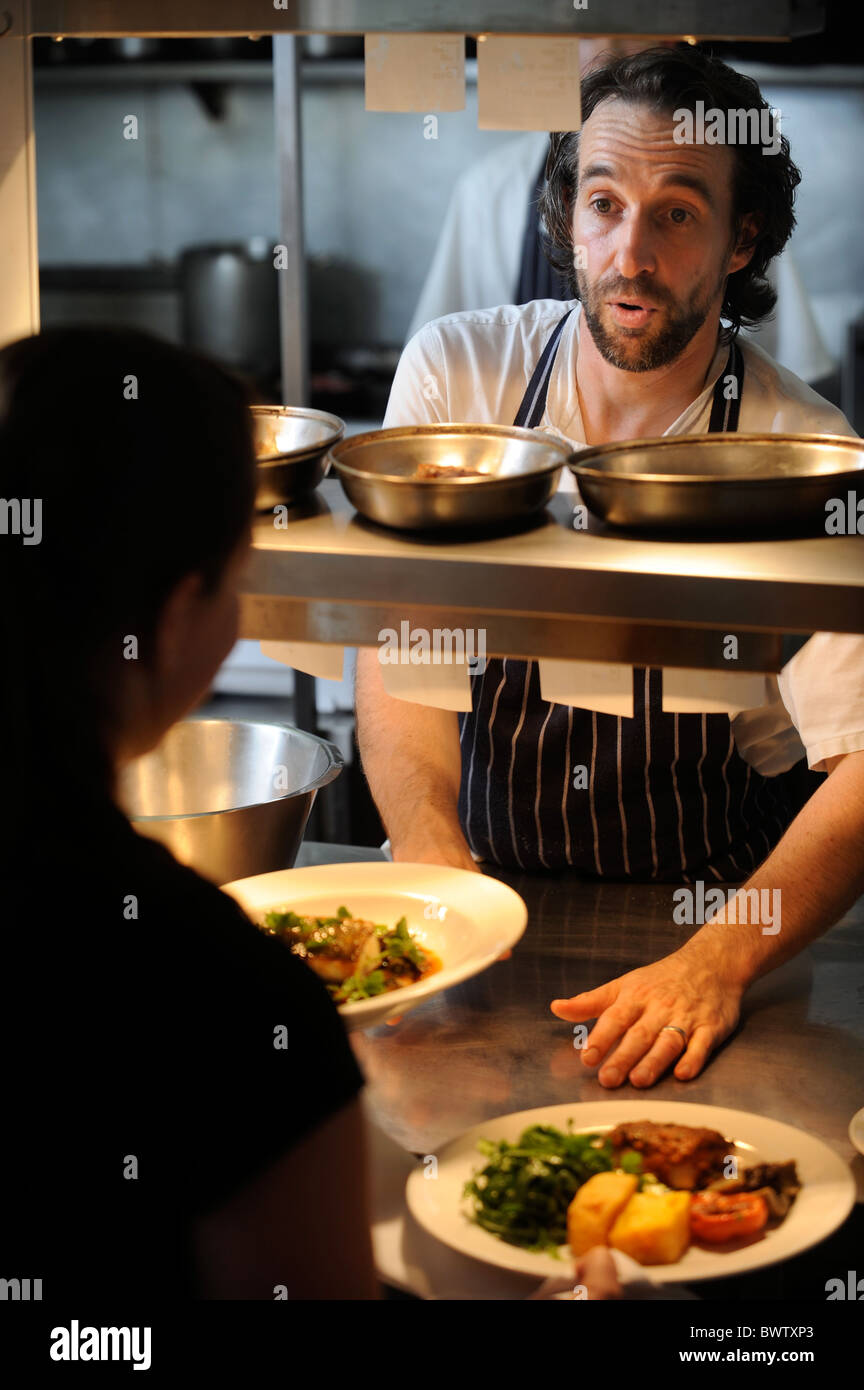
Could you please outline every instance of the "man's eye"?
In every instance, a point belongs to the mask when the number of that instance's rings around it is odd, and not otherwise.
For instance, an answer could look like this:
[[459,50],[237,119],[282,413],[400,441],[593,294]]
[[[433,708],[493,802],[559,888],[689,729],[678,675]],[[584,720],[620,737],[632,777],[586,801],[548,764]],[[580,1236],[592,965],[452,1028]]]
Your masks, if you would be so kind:
[[604,197],[593,199],[590,205],[596,212],[603,214],[607,212],[611,207],[611,200]]
[[673,208],[670,212],[670,216],[678,225],[682,225],[690,218],[690,213],[686,210],[682,208]]

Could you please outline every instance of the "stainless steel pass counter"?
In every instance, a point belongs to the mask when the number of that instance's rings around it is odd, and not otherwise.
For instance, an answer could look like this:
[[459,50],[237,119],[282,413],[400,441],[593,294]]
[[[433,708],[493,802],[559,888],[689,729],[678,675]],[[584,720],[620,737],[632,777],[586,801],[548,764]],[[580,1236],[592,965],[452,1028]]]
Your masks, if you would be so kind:
[[711,539],[677,540],[626,535],[589,517],[587,529],[573,529],[575,494],[558,493],[538,521],[517,533],[469,538],[411,536],[378,528],[359,517],[334,480],[327,480],[306,504],[287,513],[280,527],[269,513],[255,520],[253,551],[242,588],[241,637],[331,643],[349,646],[376,645],[379,631],[407,622],[426,629],[459,627],[485,631],[486,652],[491,655],[600,661],[730,670],[723,648],[726,633],[738,637],[738,671],[772,671],[782,666],[782,633],[864,632],[864,536],[833,536],[762,540]]

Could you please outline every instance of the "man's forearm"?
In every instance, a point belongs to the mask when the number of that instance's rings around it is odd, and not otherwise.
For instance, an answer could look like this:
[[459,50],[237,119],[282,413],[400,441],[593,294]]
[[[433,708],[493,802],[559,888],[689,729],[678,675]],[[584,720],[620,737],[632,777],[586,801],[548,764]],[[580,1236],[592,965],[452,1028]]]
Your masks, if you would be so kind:
[[864,751],[844,755],[796,817],[772,853],[738,892],[768,890],[768,903],[780,902],[780,931],[764,931],[762,923],[729,921],[729,909],[721,909],[687,944],[683,949],[714,952],[722,972],[747,984],[789,959],[830,928],[864,892]]
[[459,824],[458,805],[461,769],[457,716],[453,713],[392,698],[384,689],[376,650],[364,649],[358,653],[356,685],[357,735],[364,771],[390,841],[394,858],[428,860],[473,868],[473,861]]

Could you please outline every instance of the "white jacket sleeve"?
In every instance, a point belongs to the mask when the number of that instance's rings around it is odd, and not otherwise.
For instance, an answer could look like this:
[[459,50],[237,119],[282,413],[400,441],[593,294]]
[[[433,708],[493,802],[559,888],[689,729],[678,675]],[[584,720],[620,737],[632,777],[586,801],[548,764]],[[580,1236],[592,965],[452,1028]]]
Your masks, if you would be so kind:
[[805,746],[810,769],[824,771],[824,760],[830,756],[864,750],[864,636],[821,632],[814,634],[785,667],[778,678],[780,694]]
[[741,712],[732,719],[732,729],[737,751],[742,758],[764,776],[772,777],[793,767],[806,754],[798,733],[781,697],[776,676],[765,675],[765,702],[759,707]]

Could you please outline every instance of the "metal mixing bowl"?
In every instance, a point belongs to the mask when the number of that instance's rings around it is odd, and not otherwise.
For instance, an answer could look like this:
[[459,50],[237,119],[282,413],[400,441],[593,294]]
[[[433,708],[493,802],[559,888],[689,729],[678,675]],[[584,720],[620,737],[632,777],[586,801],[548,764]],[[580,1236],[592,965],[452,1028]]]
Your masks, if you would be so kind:
[[316,792],[338,775],[344,762],[338,749],[324,740],[285,725],[239,720],[192,718],[175,723],[155,749],[127,766],[121,778],[120,799],[136,830],[165,844],[177,858],[217,884],[293,866]]
[[[540,510],[554,494],[563,466],[573,454],[568,444],[533,430],[503,426],[451,423],[445,425],[391,428],[352,436],[330,449],[330,460],[351,503],[362,515],[375,522],[400,529],[418,530],[487,526],[516,520]],[[480,476],[422,479],[413,477],[420,463],[478,468]]]
[[591,510],[610,524],[645,530],[680,528],[687,531],[771,532],[781,528],[802,528],[825,534],[826,503],[837,496],[845,502],[847,489],[864,487],[864,443],[846,435],[718,434],[671,436],[599,446],[577,453],[569,463],[584,501]]
[[327,452],[344,434],[345,426],[343,421],[330,413],[309,408],[258,405],[251,407],[256,448],[257,470],[256,509],[262,511],[290,502],[313,491],[323,479],[327,470]]

